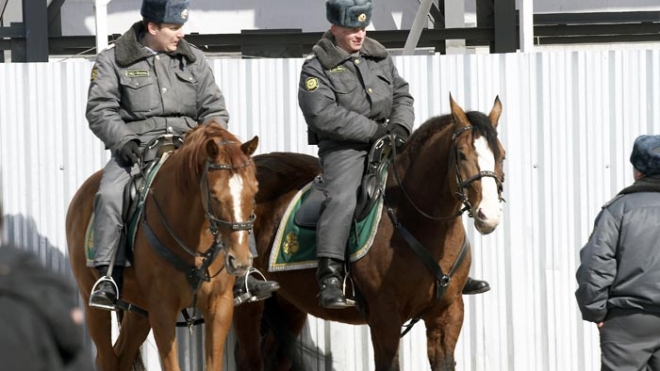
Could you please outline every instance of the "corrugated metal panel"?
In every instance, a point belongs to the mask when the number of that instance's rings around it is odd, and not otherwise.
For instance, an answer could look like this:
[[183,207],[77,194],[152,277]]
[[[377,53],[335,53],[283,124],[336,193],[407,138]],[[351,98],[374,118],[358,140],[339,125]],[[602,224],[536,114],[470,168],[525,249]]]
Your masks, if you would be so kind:
[[[416,126],[429,117],[449,111],[449,92],[464,108],[489,111],[497,94],[505,107],[498,132],[507,150],[505,194],[505,221],[492,236],[478,236],[467,219],[469,235],[473,243],[473,276],[489,280],[493,289],[484,295],[466,297],[464,325],[456,351],[457,370],[599,370],[599,343],[595,325],[582,322],[574,298],[575,282],[574,273],[579,262],[578,251],[586,240],[600,206],[633,180],[628,158],[635,136],[645,133],[660,133],[660,52],[656,50],[621,50],[492,55],[467,55],[396,57],[395,61],[415,97]],[[69,274],[63,221],[69,201],[78,186],[105,163],[109,155],[87,127],[84,114],[91,62],[67,61],[57,64],[0,64],[0,154],[5,222],[5,238],[34,250],[52,268]],[[215,59],[210,61],[231,113],[230,129],[243,139],[260,135],[260,152],[291,151],[315,154],[317,149],[306,144],[306,126],[297,106],[297,85],[302,59],[249,60]],[[333,355],[331,365],[319,360],[318,370],[373,370],[372,351],[368,329],[311,319],[302,337]],[[429,370],[423,324],[419,324],[401,342],[400,357],[403,370]],[[178,331],[183,349],[197,348],[181,359],[188,369],[198,369],[201,361],[200,343],[203,331],[196,329],[191,339],[186,329]],[[229,338],[226,354],[226,367],[233,370],[233,334]],[[152,342],[146,352],[150,367],[158,367],[157,353]]]

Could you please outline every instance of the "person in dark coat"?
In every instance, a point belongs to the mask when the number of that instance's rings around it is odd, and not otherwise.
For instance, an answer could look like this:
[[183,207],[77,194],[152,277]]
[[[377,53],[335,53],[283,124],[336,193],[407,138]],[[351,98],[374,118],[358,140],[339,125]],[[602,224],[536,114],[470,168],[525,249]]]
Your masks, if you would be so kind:
[[[0,369],[5,370],[36,371],[94,371],[91,354],[85,345],[83,335],[83,313],[75,304],[76,293],[73,286],[63,277],[47,270],[33,253],[0,243]],[[0,193],[0,237],[2,233],[2,223],[3,219],[1,197]]]
[[614,198],[605,204],[596,219],[593,231],[587,242],[580,252],[580,265],[576,274],[578,288],[575,294],[584,321],[595,322],[600,332],[602,371],[660,370],[660,280],[660,249],[658,243],[660,239],[660,135],[642,135],[635,140],[630,160],[633,166],[634,183],[620,191]]
[[[141,9],[142,21],[136,23],[109,48],[99,53],[91,74],[86,115],[90,128],[112,153],[112,157],[105,167],[100,186],[94,201],[93,265],[101,276],[90,298],[90,306],[113,310],[121,290],[126,254],[119,245],[124,224],[122,217],[124,188],[131,176],[140,170],[136,164],[143,148],[150,140],[165,134],[183,135],[193,127],[213,121],[227,128],[229,118],[223,95],[215,82],[213,72],[202,52],[184,40],[183,26],[189,16],[189,0],[143,0]],[[236,279],[235,295],[241,295],[240,289],[246,286],[255,297],[265,297],[280,286],[276,283],[259,281],[251,276]],[[256,248],[251,251],[256,257]]]

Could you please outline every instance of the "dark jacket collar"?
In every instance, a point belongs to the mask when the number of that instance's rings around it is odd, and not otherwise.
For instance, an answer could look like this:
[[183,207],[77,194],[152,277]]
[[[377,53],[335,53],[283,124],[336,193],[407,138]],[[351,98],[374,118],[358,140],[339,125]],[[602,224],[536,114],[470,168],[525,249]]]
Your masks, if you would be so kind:
[[[330,31],[327,31],[312,49],[313,52],[319,60],[324,69],[330,69],[342,63],[351,56],[349,53],[336,46],[334,37]],[[385,59],[388,55],[386,48],[376,40],[366,37],[359,53],[364,56],[375,59]]]
[[[144,33],[144,28],[141,21],[133,24],[129,30],[120,37],[119,37],[115,43],[115,53],[117,64],[122,67],[126,67],[153,55],[150,51],[143,46],[139,41],[139,37]],[[178,45],[177,50],[171,55],[182,55],[191,63],[195,63],[196,59],[189,43],[185,40],[181,40]]]
[[656,175],[652,176],[646,176],[637,180],[630,186],[625,188],[619,192],[619,195],[641,192],[660,192],[660,176]]

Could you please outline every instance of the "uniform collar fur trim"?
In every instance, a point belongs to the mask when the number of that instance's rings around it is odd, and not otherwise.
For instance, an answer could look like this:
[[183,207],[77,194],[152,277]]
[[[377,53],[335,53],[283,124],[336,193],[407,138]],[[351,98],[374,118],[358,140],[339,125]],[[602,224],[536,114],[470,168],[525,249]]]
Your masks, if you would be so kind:
[[[323,36],[323,38],[312,48],[313,52],[319,60],[322,66],[326,69],[330,69],[340,64],[350,57],[349,53],[336,46],[334,37],[330,31],[327,31]],[[360,54],[366,57],[374,59],[385,59],[388,55],[387,49],[381,44],[375,40],[366,36]]]
[[[129,66],[143,59],[145,59],[153,55],[150,51],[142,46],[138,40],[140,35],[144,33],[144,28],[141,22],[136,22],[132,27],[115,42],[115,53],[117,64],[123,67]],[[177,51],[171,54],[176,55],[178,54],[183,56],[191,63],[195,63],[196,59],[189,43],[184,40],[178,43]]]

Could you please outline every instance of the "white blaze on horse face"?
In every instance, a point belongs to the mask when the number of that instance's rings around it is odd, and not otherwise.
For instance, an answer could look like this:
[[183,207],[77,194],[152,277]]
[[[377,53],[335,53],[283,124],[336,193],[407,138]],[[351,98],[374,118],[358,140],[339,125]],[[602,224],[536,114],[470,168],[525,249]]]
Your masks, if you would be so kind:
[[[481,202],[473,212],[475,220],[475,226],[480,233],[485,234],[492,232],[499,225],[502,214],[502,209],[499,197],[498,187],[495,179],[489,176],[481,177],[482,194],[482,198]],[[494,155],[485,137],[481,136],[473,143],[478,156],[478,164],[481,171],[495,171],[495,160]]]
[[[237,222],[242,222],[247,220],[242,213],[243,208],[242,201],[242,195],[244,186],[242,177],[236,174],[234,174],[229,181],[229,187],[234,207],[234,220]],[[243,244],[243,237],[247,238],[247,231],[239,230],[241,231],[236,231],[239,233],[238,242]]]

